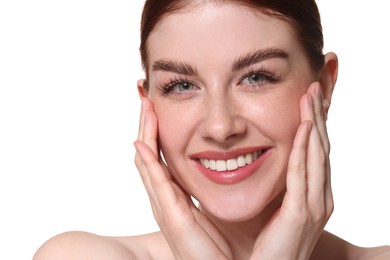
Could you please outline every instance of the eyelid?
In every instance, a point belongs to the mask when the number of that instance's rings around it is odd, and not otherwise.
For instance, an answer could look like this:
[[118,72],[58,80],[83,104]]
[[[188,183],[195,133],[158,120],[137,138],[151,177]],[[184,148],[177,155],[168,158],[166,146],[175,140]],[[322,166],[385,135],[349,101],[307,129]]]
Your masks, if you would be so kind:
[[[196,91],[200,89],[199,84],[185,76],[186,75],[176,75],[169,79],[168,83],[164,83],[159,86],[159,89],[162,95],[167,96],[174,96],[178,95],[179,96],[192,95]],[[239,85],[243,84],[246,85],[250,85],[254,87],[259,87],[265,85],[269,83],[275,83],[280,81],[281,75],[265,68],[262,67],[257,69],[253,68],[250,69],[239,78],[238,83]],[[254,75],[260,75],[264,77],[264,79],[262,82],[250,84],[246,83],[242,83],[244,79]],[[175,86],[176,88],[178,84],[182,84],[184,83],[188,83],[194,86],[195,90],[182,91],[178,91],[174,90]]]
[[191,92],[194,92],[194,90],[184,91],[175,91],[174,88],[177,87],[178,84],[188,83],[194,86],[194,88],[198,88],[199,89],[198,85],[193,81],[186,78],[187,77],[178,76],[180,77],[175,77],[170,79],[168,83],[163,84],[159,87],[161,94],[166,96],[175,95],[187,95]]
[[[274,83],[279,81],[280,79],[280,75],[270,71],[263,68],[258,68],[260,69],[251,69],[242,76],[239,79],[239,84],[241,84],[243,80],[250,76],[256,75],[261,75],[265,77],[265,79],[264,83],[259,83],[262,84],[266,84],[267,81],[271,83]],[[254,85],[256,85],[255,83]]]

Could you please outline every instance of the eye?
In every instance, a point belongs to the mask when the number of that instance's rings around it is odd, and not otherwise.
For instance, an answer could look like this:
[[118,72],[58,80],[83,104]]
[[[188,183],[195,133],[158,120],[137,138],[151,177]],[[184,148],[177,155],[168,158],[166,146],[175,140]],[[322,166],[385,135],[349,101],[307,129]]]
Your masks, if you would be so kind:
[[184,95],[190,95],[195,93],[199,88],[197,85],[187,80],[178,79],[174,79],[169,82],[169,83],[162,86],[160,88],[162,94],[167,96]]
[[262,87],[270,83],[275,83],[279,81],[280,77],[271,72],[262,70],[259,70],[255,71],[251,71],[245,74],[241,78],[239,82],[240,85],[248,85],[252,88],[253,87]]
[[190,91],[194,89],[194,85],[192,83],[186,82],[179,82],[181,83],[177,83],[175,87],[174,85],[174,89],[176,88],[177,90],[181,92],[186,91]]
[[261,83],[267,79],[266,76],[258,73],[254,73],[246,77],[242,80],[242,83],[247,84],[257,84]]

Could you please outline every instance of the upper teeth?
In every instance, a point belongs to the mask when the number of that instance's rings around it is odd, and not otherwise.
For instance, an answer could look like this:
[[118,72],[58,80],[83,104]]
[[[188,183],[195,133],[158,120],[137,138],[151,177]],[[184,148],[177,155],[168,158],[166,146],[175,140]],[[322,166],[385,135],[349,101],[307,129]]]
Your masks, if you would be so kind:
[[227,160],[218,160],[200,159],[201,164],[206,168],[213,170],[220,171],[229,171],[238,169],[239,167],[243,167],[250,164],[256,160],[259,156],[261,156],[262,152],[261,151],[259,152],[249,153],[245,155],[241,155],[236,158],[234,158]]

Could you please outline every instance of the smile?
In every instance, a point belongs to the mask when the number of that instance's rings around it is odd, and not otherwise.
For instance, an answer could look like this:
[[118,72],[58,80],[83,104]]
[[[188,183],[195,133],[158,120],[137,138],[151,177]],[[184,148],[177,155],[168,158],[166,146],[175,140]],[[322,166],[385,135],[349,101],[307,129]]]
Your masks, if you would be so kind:
[[201,159],[200,158],[200,163],[207,169],[220,172],[225,171],[232,171],[245,166],[251,164],[256,160],[263,154],[265,150],[259,150],[261,151],[250,153],[248,153],[244,155],[239,155],[238,157],[226,160]]
[[201,173],[211,181],[218,184],[234,184],[244,180],[255,173],[268,158],[272,151],[272,147],[268,147],[264,148],[259,148],[255,149],[253,148],[241,149],[229,152],[220,152],[206,151],[192,156],[196,167],[199,171]]

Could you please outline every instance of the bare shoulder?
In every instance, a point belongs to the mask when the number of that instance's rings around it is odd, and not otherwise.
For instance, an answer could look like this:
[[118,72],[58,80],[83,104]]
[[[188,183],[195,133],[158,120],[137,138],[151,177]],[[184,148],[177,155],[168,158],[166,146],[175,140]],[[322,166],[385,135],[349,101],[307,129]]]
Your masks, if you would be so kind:
[[32,260],[60,259],[119,259],[135,259],[132,252],[119,243],[114,240],[93,234],[91,233],[74,231],[60,234],[50,239],[40,247],[34,256]]
[[357,246],[350,243],[326,231],[325,230],[320,237],[314,250],[312,255],[311,260],[320,260],[324,259],[343,260],[390,260],[390,246],[383,246],[367,248]]
[[133,252],[136,252],[137,256],[136,260],[137,259],[163,259],[161,260],[175,259],[168,244],[164,236],[161,232],[152,233],[143,235],[126,237],[113,237],[111,238],[123,245],[124,247]]
[[[63,259],[111,259],[115,260],[130,259],[157,259],[153,257],[159,253],[166,255],[162,252],[166,248],[165,243],[165,239],[158,233],[154,233],[146,235],[129,237],[109,237],[99,236],[91,233],[74,231],[72,232],[67,232],[56,236],[50,239],[40,247],[34,256],[32,260]],[[169,259],[167,258],[158,258],[161,259]]]

